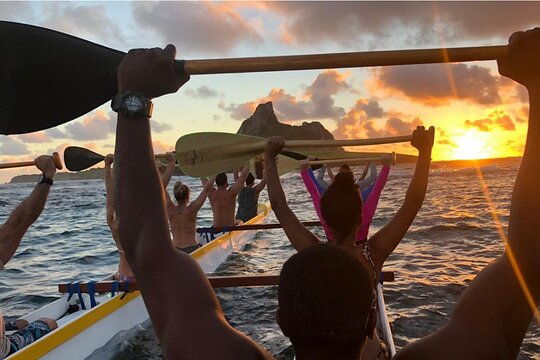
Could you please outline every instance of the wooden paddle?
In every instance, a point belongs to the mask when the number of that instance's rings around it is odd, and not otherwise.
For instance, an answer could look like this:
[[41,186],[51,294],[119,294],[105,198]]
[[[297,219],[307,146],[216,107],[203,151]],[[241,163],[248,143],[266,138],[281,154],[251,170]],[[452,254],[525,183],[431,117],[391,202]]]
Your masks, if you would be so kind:
[[349,164],[347,165],[359,164],[372,161],[382,161],[384,156],[389,156],[391,160],[392,165],[396,165],[396,156],[395,151],[391,153],[378,156],[367,157],[347,158],[320,159],[314,160],[304,160],[300,161],[300,164],[304,163],[308,165],[324,165]]
[[[79,171],[87,169],[96,164],[104,160],[105,157],[102,155],[85,148],[74,146],[68,146],[64,151],[64,161],[67,169],[71,171]],[[156,158],[164,158],[166,155],[157,155]]]
[[[274,286],[279,284],[279,275],[275,274],[271,274],[267,275],[244,275],[222,276],[208,276],[208,280],[213,288],[239,287],[256,286]],[[93,283],[93,288],[96,293],[104,293],[111,292],[114,281],[102,281]],[[138,284],[135,282],[118,282],[119,284],[117,292],[131,292],[139,290]],[[382,271],[380,277],[380,281],[389,282],[394,280],[395,276],[393,271]],[[75,284],[58,284],[58,291],[61,293],[68,293],[70,288]],[[88,293],[89,291],[88,283],[79,283],[77,285],[82,293]]]
[[[211,176],[229,169],[239,164],[245,163],[250,159],[261,154],[264,150],[267,140],[263,138],[237,134],[210,132],[187,134],[178,139],[176,146],[177,161],[181,169],[185,174],[195,177],[202,177]],[[385,144],[411,141],[411,135],[403,136],[367,139],[347,140],[295,140],[285,141],[286,151],[309,147],[313,148],[322,147],[355,146]]]
[[[51,128],[81,116],[110,100],[117,91],[116,70],[125,53],[52,30],[20,23],[1,21],[0,27],[0,111],[2,118],[0,125],[0,134],[20,134]],[[201,60],[176,60],[176,74],[214,74],[355,67],[493,60],[503,56],[507,46],[386,51],[263,57]]]
[[[0,169],[13,168],[31,166],[35,166],[35,161],[26,161],[22,162],[17,162],[0,164]],[[60,171],[63,167],[61,160],[58,153],[54,152],[52,155],[53,161],[55,165],[55,167]]]

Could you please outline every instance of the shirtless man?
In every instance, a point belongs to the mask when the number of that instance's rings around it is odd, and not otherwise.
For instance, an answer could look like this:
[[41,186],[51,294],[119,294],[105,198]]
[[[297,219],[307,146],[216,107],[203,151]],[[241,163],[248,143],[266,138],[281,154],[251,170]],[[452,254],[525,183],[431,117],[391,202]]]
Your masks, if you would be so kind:
[[[236,225],[235,211],[236,209],[236,200],[238,193],[242,190],[244,182],[249,174],[249,169],[246,165],[233,185],[229,189],[228,184],[227,176],[225,173],[221,173],[216,176],[215,181],[217,188],[212,187],[208,195],[213,214],[213,227],[224,227]],[[206,179],[201,179],[203,186],[206,184]]]
[[[36,167],[42,172],[37,185],[32,192],[11,214],[7,220],[0,228],[0,270],[3,270],[4,267],[14,255],[21,242],[22,238],[28,229],[36,220],[43,211],[56,170],[54,163],[51,156],[41,156],[35,159]],[[46,318],[42,318],[29,324],[26,320],[21,319],[7,324],[8,330],[14,330],[18,329],[18,331],[7,336],[5,332],[6,326],[0,311],[0,359],[4,358],[29,344],[57,328],[56,320]]]
[[[120,113],[118,119],[116,144],[117,156],[117,212],[124,221],[120,223],[120,238],[139,283],[142,294],[166,359],[268,359],[272,356],[247,337],[228,324],[208,280],[196,261],[186,254],[173,251],[167,224],[161,182],[154,165],[148,116],[140,115],[136,118]],[[515,359],[540,297],[540,221],[540,168],[537,164],[540,152],[540,28],[531,31],[512,35],[506,56],[499,60],[500,73],[526,86],[530,96],[529,132],[521,166],[516,179],[511,207],[506,251],[486,268],[468,285],[447,325],[435,333],[404,347],[395,359]],[[277,319],[285,335],[291,339],[298,359],[358,359],[366,339],[373,332],[374,297],[371,273],[348,250],[329,244],[318,244],[310,247],[292,256],[283,266],[278,293],[279,306]],[[173,63],[176,49],[171,44],[164,49],[131,50],[118,68],[118,88],[120,92],[132,90],[151,98],[174,92],[188,80],[188,76],[176,78]],[[347,305],[328,306],[338,298],[347,301]],[[155,273],[160,273],[161,281],[155,281]]]

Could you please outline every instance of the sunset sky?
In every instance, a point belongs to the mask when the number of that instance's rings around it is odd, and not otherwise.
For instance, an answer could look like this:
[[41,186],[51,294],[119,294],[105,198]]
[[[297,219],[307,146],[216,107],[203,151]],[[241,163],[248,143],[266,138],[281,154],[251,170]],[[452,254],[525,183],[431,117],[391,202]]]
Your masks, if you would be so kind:
[[[236,132],[244,119],[248,118],[260,102],[272,101],[279,121],[299,125],[305,121],[319,121],[338,139],[390,136],[410,134],[416,124],[433,125],[437,128],[433,159],[438,160],[515,156],[521,155],[525,140],[528,100],[525,89],[508,79],[499,76],[495,61],[469,63],[286,72],[194,76],[178,93],[154,100],[153,137],[156,153],[172,150],[178,137],[191,132],[210,131]],[[0,19],[37,25],[61,31],[123,51],[136,47],[162,47],[168,43],[176,44],[179,58],[188,59],[407,49],[468,46],[505,45],[512,32],[539,26],[540,2],[339,2],[114,2],[0,2]],[[36,133],[14,136],[0,136],[0,162],[23,161],[73,145],[83,146],[103,154],[112,153],[114,144],[115,115],[107,104],[86,115],[59,127]],[[415,153],[409,144],[376,147],[369,150]],[[0,182],[6,182],[14,175],[27,172],[36,173],[35,169],[1,171]],[[54,106],[62,106],[61,98]]]

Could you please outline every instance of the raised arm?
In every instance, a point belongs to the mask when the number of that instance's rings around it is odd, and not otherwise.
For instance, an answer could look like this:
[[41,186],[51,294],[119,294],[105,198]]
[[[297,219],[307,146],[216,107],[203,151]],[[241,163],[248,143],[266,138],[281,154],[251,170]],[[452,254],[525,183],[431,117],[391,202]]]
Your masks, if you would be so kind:
[[172,152],[168,152],[165,156],[166,160],[167,160],[168,164],[162,176],[162,180],[165,191],[166,193],[166,190],[169,184],[173,174],[176,162],[176,160],[175,156]]
[[105,156],[104,163],[105,163],[104,172],[104,178],[106,194],[106,217],[107,223],[111,231],[117,231],[117,226],[114,214],[114,198],[113,187],[112,170],[111,166],[114,160],[114,157],[111,153]]
[[363,180],[358,180],[356,184],[359,186],[361,192],[365,189],[371,184],[376,181],[377,177],[377,168],[375,162],[371,161],[370,161],[368,165],[366,167],[364,171],[369,168],[369,176],[361,178]]
[[[143,114],[134,119],[120,113],[118,117],[116,143],[115,170],[115,201],[119,224],[120,238],[127,258],[135,274],[143,297],[166,358],[203,359],[221,358],[225,353],[230,358],[255,358],[254,353],[259,355],[264,352],[249,339],[228,325],[213,291],[201,268],[190,256],[174,249],[171,242],[164,204],[162,182],[154,163],[149,119]],[[174,92],[188,80],[188,76],[176,77],[173,65],[176,50],[171,44],[163,50],[158,48],[130,50],[118,68],[118,90],[122,93],[133,90],[150,98]],[[160,279],[156,282],[156,273]]]
[[265,188],[266,184],[266,176],[263,177],[263,178],[254,188],[257,194],[258,194]]
[[249,166],[245,165],[242,171],[236,180],[234,184],[229,190],[235,194],[237,194],[241,191],[244,186],[245,181],[250,171]]
[[359,176],[359,181],[364,180],[368,172],[369,168],[369,166],[371,162],[367,164],[366,164],[362,173],[360,177]]
[[239,171],[238,166],[235,166],[233,169],[233,177],[235,181],[239,178]]
[[205,184],[203,187],[203,189],[199,195],[189,206],[189,208],[196,212],[198,212],[203,205],[208,195],[213,188],[214,180],[215,182],[215,177],[213,177],[209,179],[206,179]]
[[277,137],[270,137],[267,142],[265,153],[265,161],[268,190],[268,195],[274,212],[278,220],[282,226],[288,238],[298,252],[308,247],[319,243],[320,241],[316,236],[303,226],[294,213],[289,207],[279,178],[276,161],[276,158],[284,146],[284,142],[283,138]]
[[328,166],[327,168],[327,172],[329,177],[332,183],[334,180],[334,175],[332,171],[331,166]]
[[523,158],[516,179],[512,196],[507,240],[502,234],[501,240],[506,242],[504,255],[486,267],[470,284],[461,296],[448,324],[437,332],[419,342],[406,347],[399,359],[417,358],[419,354],[438,349],[431,354],[446,354],[446,358],[465,359],[515,359],[534,312],[539,320],[537,307],[540,296],[540,241],[539,237],[540,231],[540,168],[537,163],[540,158],[540,71],[538,65],[540,61],[540,28],[523,33],[516,33],[510,39],[510,44],[505,56],[499,59],[498,64],[500,73],[513,79],[527,87],[530,101],[528,132]]
[[[37,185],[29,196],[24,200],[18,206],[10,215],[7,220],[0,228],[0,270],[10,260],[19,246],[22,238],[32,223],[34,223],[41,213],[44,208],[49,192],[51,185],[46,183],[42,183]],[[51,156],[41,156],[35,159],[36,166],[46,178],[52,179],[57,171]]]
[[383,264],[386,259],[392,252],[402,239],[415,218],[423,203],[427,188],[432,149],[434,138],[434,127],[430,127],[427,131],[423,126],[419,126],[413,133],[411,143],[419,152],[415,171],[402,205],[390,222],[372,237],[368,240],[373,249],[373,259],[378,272],[382,269]]

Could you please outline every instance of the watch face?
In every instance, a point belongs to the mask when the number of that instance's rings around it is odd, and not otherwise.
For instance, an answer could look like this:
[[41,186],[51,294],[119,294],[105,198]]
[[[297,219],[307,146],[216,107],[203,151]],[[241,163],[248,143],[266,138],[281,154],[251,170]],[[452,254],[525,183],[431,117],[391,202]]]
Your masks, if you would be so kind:
[[126,108],[129,112],[134,113],[141,111],[143,107],[143,103],[141,99],[135,95],[132,95],[128,96],[124,99],[124,103]]

